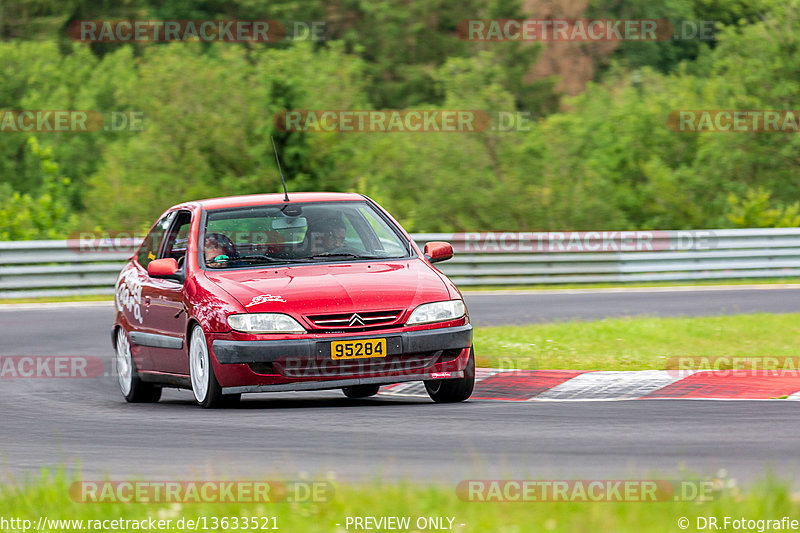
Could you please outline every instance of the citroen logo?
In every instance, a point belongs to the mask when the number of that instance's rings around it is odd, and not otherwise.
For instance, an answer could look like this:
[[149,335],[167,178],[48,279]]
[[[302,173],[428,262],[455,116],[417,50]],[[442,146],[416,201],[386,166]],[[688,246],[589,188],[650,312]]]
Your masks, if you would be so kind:
[[365,324],[363,320],[359,315],[360,314],[354,313],[351,317],[348,325],[352,327],[353,326],[364,326]]

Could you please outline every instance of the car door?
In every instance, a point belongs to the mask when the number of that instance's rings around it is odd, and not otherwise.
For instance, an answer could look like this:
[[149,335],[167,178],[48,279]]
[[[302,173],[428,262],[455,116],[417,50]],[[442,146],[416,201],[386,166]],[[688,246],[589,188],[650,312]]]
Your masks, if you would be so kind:
[[129,289],[136,288],[132,291],[136,296],[136,304],[130,317],[126,317],[132,326],[130,333],[130,339],[132,346],[132,353],[139,371],[150,371],[157,370],[153,359],[152,346],[156,340],[153,336],[153,321],[151,316],[152,280],[147,273],[147,267],[151,261],[157,259],[167,232],[176,213],[170,212],[159,219],[150,231],[139,248],[133,262],[133,268],[129,270],[125,277],[124,283]]
[[[189,375],[189,370],[186,340],[187,316],[184,295],[184,283],[175,280],[159,279],[148,277],[143,289],[147,310],[145,321],[150,335],[148,339],[151,358],[153,362],[154,370],[172,374]],[[176,259],[185,277],[186,270],[186,255],[192,215],[190,211],[180,210],[174,212],[170,225],[166,232],[157,259],[170,258]]]

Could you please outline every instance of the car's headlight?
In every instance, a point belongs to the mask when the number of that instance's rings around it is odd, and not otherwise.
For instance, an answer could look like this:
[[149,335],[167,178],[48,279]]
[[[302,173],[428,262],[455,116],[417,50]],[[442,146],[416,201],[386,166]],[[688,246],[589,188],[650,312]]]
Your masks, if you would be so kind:
[[466,309],[462,300],[452,300],[423,304],[417,307],[412,313],[405,325],[413,325],[453,320],[461,317],[465,315]]
[[301,334],[306,332],[302,325],[293,318],[287,315],[278,313],[248,313],[244,314],[235,314],[228,316],[227,321],[231,328],[237,331],[248,333],[294,333]]

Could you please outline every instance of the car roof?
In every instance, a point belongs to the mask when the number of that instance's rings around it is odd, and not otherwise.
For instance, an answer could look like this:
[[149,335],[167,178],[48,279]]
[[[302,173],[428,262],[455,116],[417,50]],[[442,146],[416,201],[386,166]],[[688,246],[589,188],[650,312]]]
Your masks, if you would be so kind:
[[[214,198],[188,202],[173,206],[175,208],[190,204],[198,205],[204,209],[211,209],[244,207],[253,205],[274,204],[284,204],[284,193],[274,193],[272,194],[265,194],[234,196]],[[290,203],[344,201],[363,201],[366,197],[357,193],[306,192],[294,192],[289,194]]]

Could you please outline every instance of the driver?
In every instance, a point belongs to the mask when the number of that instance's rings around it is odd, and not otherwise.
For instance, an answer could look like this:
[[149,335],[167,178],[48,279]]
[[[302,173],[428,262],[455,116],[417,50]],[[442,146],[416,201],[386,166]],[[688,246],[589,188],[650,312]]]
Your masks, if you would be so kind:
[[220,267],[226,264],[233,254],[233,245],[227,237],[221,234],[215,233],[206,235],[205,240],[204,253],[206,265],[210,267]]
[[346,226],[343,220],[338,217],[331,217],[321,220],[309,230],[311,250],[312,255],[317,255],[332,252],[342,248],[345,244],[346,232]]

